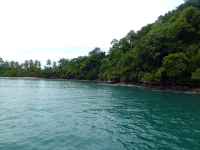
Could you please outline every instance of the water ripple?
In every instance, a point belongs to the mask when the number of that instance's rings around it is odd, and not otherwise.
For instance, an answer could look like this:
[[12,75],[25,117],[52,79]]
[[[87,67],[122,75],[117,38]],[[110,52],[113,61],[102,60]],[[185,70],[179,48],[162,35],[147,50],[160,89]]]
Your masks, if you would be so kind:
[[51,149],[90,150],[102,150],[133,149],[138,150],[161,149],[184,150],[200,150],[200,106],[200,96],[190,94],[150,91],[130,86],[122,86],[101,84],[97,82],[81,81],[65,81],[43,80],[0,79],[0,150],[25,149]]

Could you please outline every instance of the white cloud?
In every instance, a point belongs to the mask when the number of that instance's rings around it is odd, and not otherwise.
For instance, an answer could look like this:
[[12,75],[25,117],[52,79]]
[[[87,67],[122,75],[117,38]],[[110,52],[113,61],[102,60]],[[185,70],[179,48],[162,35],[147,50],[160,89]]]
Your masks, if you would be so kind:
[[[61,57],[59,58],[65,57],[72,58],[81,55],[87,55],[91,49],[86,50],[86,48],[96,47],[100,47],[108,50],[110,46],[110,43],[114,38],[119,39],[126,35],[131,29],[136,31],[147,24],[155,21],[159,15],[164,14],[184,2],[181,0],[143,0],[141,1],[135,0],[69,0],[6,0],[4,1],[0,1],[0,18],[1,22],[0,27],[0,57],[9,60],[23,60],[30,59],[47,60],[48,58]],[[80,51],[73,49],[77,46],[79,47]],[[65,51],[59,52],[58,49],[65,49]],[[32,52],[40,50],[40,53]]]

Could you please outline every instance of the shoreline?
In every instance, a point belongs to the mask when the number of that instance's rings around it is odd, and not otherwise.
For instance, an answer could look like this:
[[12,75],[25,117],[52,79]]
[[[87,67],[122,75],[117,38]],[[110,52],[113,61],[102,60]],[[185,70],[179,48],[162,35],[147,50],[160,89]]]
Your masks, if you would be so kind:
[[35,80],[40,79],[46,79],[44,78],[31,77],[3,77],[1,76],[0,78],[11,79],[37,79]]
[[127,86],[141,87],[142,89],[151,90],[164,91],[175,92],[192,93],[200,94],[200,87],[191,86],[185,85],[167,85],[163,83],[155,82],[113,82],[109,80],[108,81],[102,80],[96,79],[98,80],[90,80],[82,79],[84,80],[74,79],[62,79],[58,78],[54,79],[45,78],[29,77],[4,77],[0,76],[0,78],[11,79],[23,79],[40,80],[67,80],[84,81],[97,81],[101,83],[108,84],[113,84]]
[[83,81],[100,81],[98,80],[94,80],[80,79],[81,80],[77,79],[64,79],[58,78],[52,79],[48,78],[44,78],[30,77],[6,77],[0,76],[0,78],[9,79],[25,79],[38,80],[70,80]]
[[200,88],[199,86],[195,87],[196,86],[180,85],[168,85],[163,83],[155,82],[113,82],[109,80],[107,81],[101,81],[102,83],[109,84],[124,85],[128,86],[141,87],[142,89],[151,90],[161,91],[174,92],[191,93],[196,94],[200,94]]

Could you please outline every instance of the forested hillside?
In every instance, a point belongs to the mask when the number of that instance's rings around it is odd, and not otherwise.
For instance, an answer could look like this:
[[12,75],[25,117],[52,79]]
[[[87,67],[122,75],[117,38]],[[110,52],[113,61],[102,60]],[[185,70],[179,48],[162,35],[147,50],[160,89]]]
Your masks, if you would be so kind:
[[159,16],[155,23],[146,25],[137,32],[131,30],[126,36],[119,40],[114,39],[110,42],[112,46],[107,55],[97,47],[93,50],[89,52],[88,56],[84,56],[72,59],[71,60],[62,58],[57,62],[51,62],[51,60],[47,60],[47,66],[42,70],[40,61],[27,60],[21,65],[17,62],[12,61],[10,62],[4,61],[0,58],[0,76],[17,76],[21,77],[26,76],[48,78],[79,79],[93,79],[110,80],[114,82],[136,82],[140,81],[159,82],[173,82],[194,85],[200,84],[200,0],[188,0],[183,4],[179,6],[174,10],[168,12],[163,16]]

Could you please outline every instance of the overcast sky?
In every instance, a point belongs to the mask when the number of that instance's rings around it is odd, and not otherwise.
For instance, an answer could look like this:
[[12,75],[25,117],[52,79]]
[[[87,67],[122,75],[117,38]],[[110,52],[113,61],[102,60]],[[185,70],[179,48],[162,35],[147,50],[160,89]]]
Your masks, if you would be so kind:
[[167,12],[172,10],[184,2],[183,0],[0,0],[0,57],[9,61],[14,60],[21,63],[25,60],[36,59],[41,61],[44,66],[46,61],[48,58],[53,61],[57,61],[61,58],[75,58],[79,56],[83,56],[89,54],[87,53],[95,48],[93,47],[101,47],[102,51],[108,51],[111,46],[110,43],[113,39],[121,39],[131,30],[138,31],[144,26],[157,20],[158,16],[163,15]]

